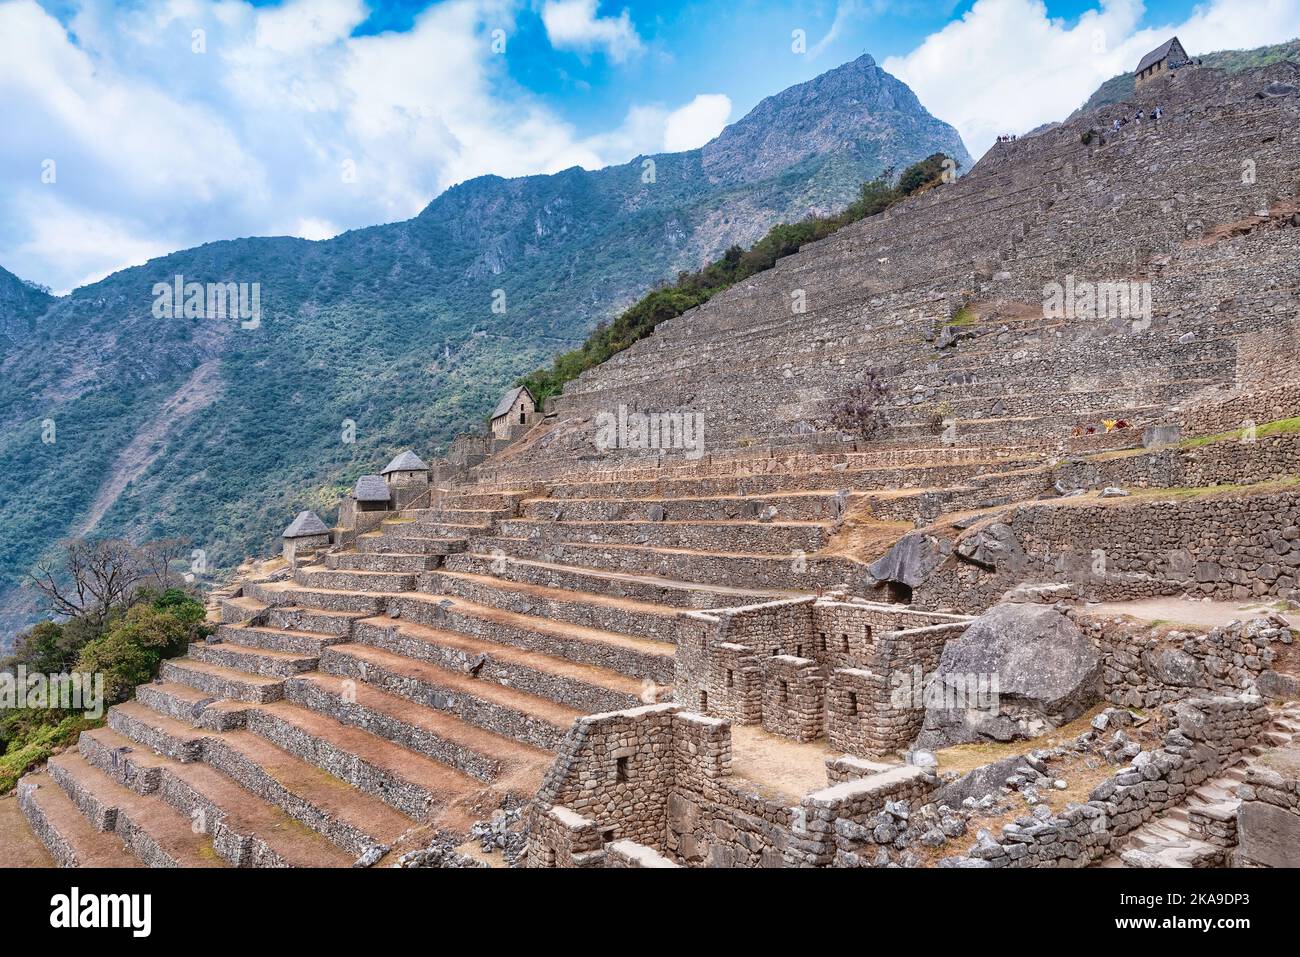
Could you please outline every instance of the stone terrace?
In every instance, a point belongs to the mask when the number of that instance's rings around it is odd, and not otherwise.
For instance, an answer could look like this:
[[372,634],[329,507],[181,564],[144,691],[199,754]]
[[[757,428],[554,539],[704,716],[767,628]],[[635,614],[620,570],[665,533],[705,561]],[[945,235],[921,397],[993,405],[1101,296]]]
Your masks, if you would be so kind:
[[[436,839],[457,843],[498,808],[529,804],[530,863],[624,866],[842,864],[832,821],[854,835],[890,802],[929,795],[935,776],[897,762],[917,724],[888,703],[890,671],[935,663],[946,639],[1015,585],[1068,583],[1100,601],[1164,595],[1291,598],[1300,554],[1296,437],[1281,426],[1247,446],[1223,431],[1295,417],[1295,306],[1300,280],[1300,99],[1254,96],[1270,79],[1297,80],[1286,63],[1229,80],[1210,70],[1185,70],[1142,87],[1166,106],[1163,123],[1110,134],[1110,117],[1137,109],[1124,103],[994,148],[968,174],[817,243],[678,319],[572,383],[539,423],[488,458],[361,527],[334,529],[334,545],[246,576],[219,602],[220,627],[67,752],[19,785],[23,812],[60,865],[386,865]],[[689,460],[682,449],[597,449],[596,416],[620,410],[702,414],[704,456]],[[1066,281],[1150,283],[1150,317],[1045,318],[1044,286]],[[827,425],[828,410],[868,368],[884,369],[891,387],[884,433],[855,439]],[[1111,484],[1134,493],[1105,501],[1095,493]]]

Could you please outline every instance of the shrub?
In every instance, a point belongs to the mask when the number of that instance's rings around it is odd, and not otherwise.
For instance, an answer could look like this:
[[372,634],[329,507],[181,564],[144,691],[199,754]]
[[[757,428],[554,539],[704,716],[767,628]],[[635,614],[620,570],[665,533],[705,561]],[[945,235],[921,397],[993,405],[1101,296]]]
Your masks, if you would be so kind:
[[833,429],[865,439],[874,438],[885,430],[888,424],[883,408],[887,399],[889,390],[880,370],[869,370],[860,382],[853,384],[842,398],[831,408],[828,422]]
[[196,634],[194,626],[178,617],[151,604],[139,604],[132,607],[122,619],[110,626],[103,636],[88,643],[82,650],[77,669],[84,672],[102,672],[104,676],[104,695],[107,703],[120,702],[130,697],[136,685],[150,680],[156,675],[160,660],[181,654]]

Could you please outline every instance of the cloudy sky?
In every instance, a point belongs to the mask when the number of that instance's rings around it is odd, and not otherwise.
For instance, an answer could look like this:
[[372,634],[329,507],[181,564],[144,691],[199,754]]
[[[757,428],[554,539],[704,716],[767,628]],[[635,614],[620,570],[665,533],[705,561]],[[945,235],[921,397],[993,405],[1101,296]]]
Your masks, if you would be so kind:
[[957,126],[973,154],[980,155],[999,132],[1021,132],[1070,112],[1103,80],[1134,65],[1143,53],[1177,31],[1189,52],[1260,45],[1300,36],[1300,0],[827,0],[800,4],[747,0],[127,0],[0,0],[0,266],[61,292],[172,250],[222,238],[282,233],[320,240],[350,228],[409,218],[446,187],[485,172],[510,176],[624,162],[639,154],[698,147],[766,96],[867,52],[914,88],[931,112]]

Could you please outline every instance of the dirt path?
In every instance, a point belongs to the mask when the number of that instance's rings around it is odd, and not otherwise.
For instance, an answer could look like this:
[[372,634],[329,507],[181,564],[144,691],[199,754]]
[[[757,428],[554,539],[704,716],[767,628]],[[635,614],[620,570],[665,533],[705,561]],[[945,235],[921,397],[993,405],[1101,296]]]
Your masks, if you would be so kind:
[[117,500],[128,485],[143,475],[161,453],[160,446],[171,430],[184,419],[214,402],[221,390],[218,359],[211,359],[198,366],[190,376],[167,400],[158,412],[118,455],[105,482],[100,488],[86,515],[70,532],[70,537],[79,538],[91,532]]
[[[1222,626],[1233,620],[1247,620],[1273,611],[1268,605],[1249,602],[1202,601],[1172,597],[1089,604],[1086,610],[1092,615],[1125,615],[1149,622],[1165,622],[1211,629]],[[1300,625],[1300,614],[1293,612],[1274,612],[1295,625]]]
[[0,867],[7,868],[36,867],[53,868],[55,863],[45,848],[30,829],[18,805],[16,794],[11,793],[0,798]]

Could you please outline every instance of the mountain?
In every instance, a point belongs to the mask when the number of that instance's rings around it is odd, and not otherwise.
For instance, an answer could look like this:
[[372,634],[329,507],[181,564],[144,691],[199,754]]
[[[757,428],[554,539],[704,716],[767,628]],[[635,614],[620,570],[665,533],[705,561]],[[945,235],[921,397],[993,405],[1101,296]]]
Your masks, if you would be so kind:
[[[580,342],[590,329],[680,270],[700,266],[733,243],[750,244],[775,223],[842,207],[865,180],[941,150],[970,165],[957,131],[931,116],[908,88],[865,56],[769,98],[701,149],[639,158],[620,166],[520,178],[480,177],[448,189],[412,220],[357,230],[321,243],[277,236],[216,242],[164,256],[53,300],[6,273],[0,280],[0,390],[0,584],[0,634],[9,635],[32,614],[13,587],[33,562],[58,539],[87,533],[188,538],[214,571],[266,550],[291,515],[304,507],[328,512],[358,475],[378,467],[400,446],[432,454],[459,432],[478,426],[511,380]],[[255,329],[230,319],[154,318],[155,283],[172,284],[177,276],[197,283],[257,283],[262,319]]]
[[[1294,39],[1284,43],[1247,50],[1231,50],[1214,52],[1201,55],[1189,54],[1202,62],[1203,66],[1219,69],[1229,73],[1235,73],[1285,60],[1300,62],[1300,39]],[[1132,72],[1127,72],[1106,80],[1070,118],[1107,104],[1128,101],[1135,91],[1135,80]]]

